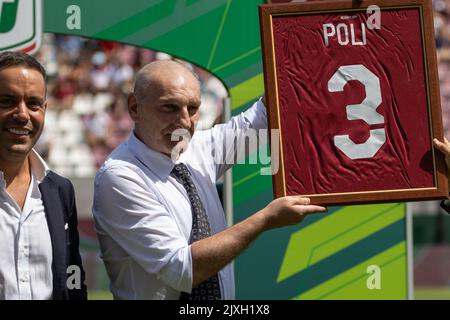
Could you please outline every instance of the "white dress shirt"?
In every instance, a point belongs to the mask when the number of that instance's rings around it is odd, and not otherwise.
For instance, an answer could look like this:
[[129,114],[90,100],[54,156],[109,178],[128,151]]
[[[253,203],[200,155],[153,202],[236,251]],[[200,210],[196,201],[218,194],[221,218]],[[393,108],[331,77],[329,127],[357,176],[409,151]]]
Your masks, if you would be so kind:
[[[103,259],[111,281],[111,290],[115,299],[178,299],[181,291],[191,292],[193,278],[191,248],[189,241],[192,225],[192,217],[191,206],[185,189],[170,175],[175,163],[168,157],[145,146],[133,133],[128,140],[121,144],[108,158],[97,174],[95,181],[93,213]],[[225,149],[226,141],[233,140],[233,135],[243,136],[250,128],[254,129],[267,128],[266,109],[260,100],[253,107],[224,124],[218,125],[209,130],[196,132],[187,148],[178,161],[186,164],[190,172],[206,211],[213,235],[227,228],[223,209],[215,185],[216,181],[232,165],[230,160],[236,152],[236,148]],[[220,286],[223,299],[234,299],[234,275],[231,263],[219,272]],[[219,161],[225,155],[229,161]]]
[[46,164],[33,149],[29,155],[31,170],[31,182],[26,197],[23,209],[19,208],[16,202],[7,191],[3,173],[0,170],[0,299],[17,300],[28,300],[35,299],[40,300],[51,299],[53,291],[52,268],[52,245],[45,212],[38,185],[44,178],[49,170]]

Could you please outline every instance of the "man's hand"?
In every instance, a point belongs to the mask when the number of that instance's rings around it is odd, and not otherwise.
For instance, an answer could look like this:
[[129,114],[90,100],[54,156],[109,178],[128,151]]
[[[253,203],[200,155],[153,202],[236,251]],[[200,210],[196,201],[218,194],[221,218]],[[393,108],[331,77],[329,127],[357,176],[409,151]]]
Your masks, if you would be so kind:
[[[444,136],[444,143],[440,141],[437,139],[433,139],[434,146],[445,155],[445,160],[447,165],[447,169],[448,173],[447,173],[449,180],[448,179],[449,187],[450,190],[450,143]],[[449,197],[450,199],[450,194]]]
[[214,235],[195,242],[191,245],[191,249],[193,272],[193,287],[204,281],[217,272],[234,259],[247,248],[249,244],[257,238],[261,233],[270,229],[296,224],[300,222],[309,214],[319,212],[325,212],[326,208],[314,205],[309,205],[310,199],[299,196],[289,196],[276,199],[264,208],[246,219]]
[[266,230],[285,226],[299,224],[308,214],[324,212],[328,209],[324,207],[315,205],[310,205],[310,199],[299,196],[287,196],[273,200],[270,204],[259,212],[264,216]]
[[445,155],[445,159],[447,164],[447,168],[449,168],[450,170],[450,143],[444,136],[444,143],[436,139],[433,140],[434,144],[435,147],[439,150]]

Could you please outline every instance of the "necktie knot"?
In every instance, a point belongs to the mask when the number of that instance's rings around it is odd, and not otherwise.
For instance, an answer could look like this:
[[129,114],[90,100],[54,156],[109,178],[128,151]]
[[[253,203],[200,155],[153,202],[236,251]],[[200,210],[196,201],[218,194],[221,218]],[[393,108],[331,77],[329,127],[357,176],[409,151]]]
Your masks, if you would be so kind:
[[190,175],[189,171],[187,167],[184,163],[179,163],[175,165],[170,174],[176,178],[180,179],[184,179],[188,176]]
[[172,170],[172,173],[176,175],[182,175],[189,174],[189,172],[187,166],[183,163],[177,163]]
[[192,195],[198,195],[198,193],[193,181],[190,173],[186,165],[182,163],[178,163],[180,164],[175,165],[170,175],[172,176],[184,187],[188,194],[191,204],[193,201],[191,198]]

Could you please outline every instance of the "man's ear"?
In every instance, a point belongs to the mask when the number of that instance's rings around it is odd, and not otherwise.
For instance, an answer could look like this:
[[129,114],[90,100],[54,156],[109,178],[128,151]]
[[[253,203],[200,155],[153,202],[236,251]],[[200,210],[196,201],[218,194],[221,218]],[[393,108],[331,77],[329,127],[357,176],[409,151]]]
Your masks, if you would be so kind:
[[133,121],[137,122],[139,118],[138,115],[138,108],[137,101],[136,97],[134,93],[130,93],[128,96],[128,111]]

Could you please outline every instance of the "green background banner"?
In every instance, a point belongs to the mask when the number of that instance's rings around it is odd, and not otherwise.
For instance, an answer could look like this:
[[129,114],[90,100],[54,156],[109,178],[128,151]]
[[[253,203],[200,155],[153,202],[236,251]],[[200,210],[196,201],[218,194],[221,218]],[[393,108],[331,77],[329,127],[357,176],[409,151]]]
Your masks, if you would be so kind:
[[[327,214],[308,217],[301,225],[272,231],[263,235],[235,262],[237,299],[406,299],[408,294],[406,232],[405,204],[381,204],[330,208]],[[165,52],[204,67],[222,80],[228,89],[231,99],[232,115],[238,114],[248,108],[264,91],[259,28],[258,5],[265,2],[257,0],[137,0],[130,1],[108,0],[44,0],[44,32],[67,34],[121,42]],[[233,170],[233,199],[234,221],[239,221],[262,208],[272,200],[272,177],[259,175],[259,165],[236,165]],[[69,30],[67,22],[71,15],[67,10],[72,4],[80,8],[80,29]],[[369,289],[368,284],[372,278],[367,268],[374,265],[379,267],[381,289]]]

